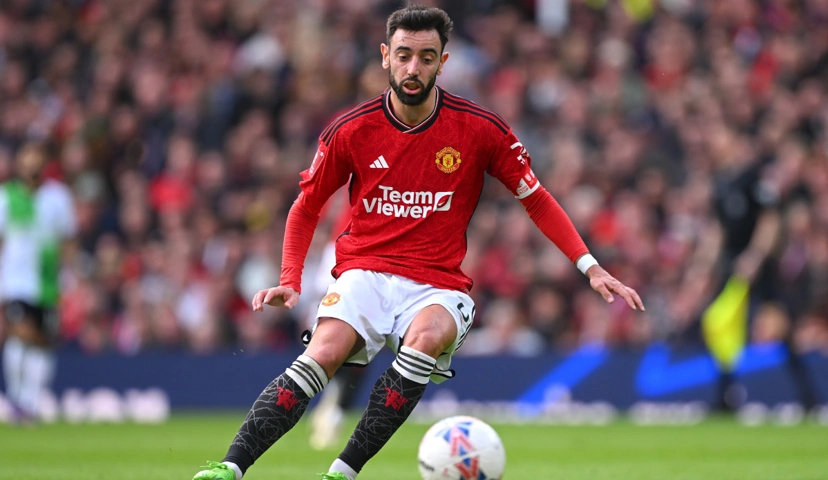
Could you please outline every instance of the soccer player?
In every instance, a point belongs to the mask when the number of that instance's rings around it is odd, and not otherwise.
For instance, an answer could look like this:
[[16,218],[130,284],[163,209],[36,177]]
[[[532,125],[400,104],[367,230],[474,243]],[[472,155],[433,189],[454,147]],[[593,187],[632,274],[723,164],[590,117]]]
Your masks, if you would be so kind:
[[409,6],[389,15],[386,44],[381,45],[382,65],[388,70],[391,89],[337,119],[320,134],[318,149],[309,169],[302,173],[301,190],[287,218],[280,286],[259,291],[252,300],[253,309],[259,311],[266,305],[293,308],[298,301],[302,267],[321,209],[328,197],[349,180],[352,221],[336,242],[336,280],[320,303],[317,322],[305,353],[264,389],[241,426],[222,463],[212,462],[193,479],[237,480],[272,445],[297,423],[311,398],[319,393],[342,363],[368,364],[387,343],[397,355],[391,366],[378,378],[370,396],[369,404],[345,448],[322,479],[354,480],[370,458],[377,454],[409,416],[431,380],[439,383],[455,375],[449,368],[452,355],[461,346],[474,318],[474,304],[468,294],[473,282],[459,269],[466,250],[465,232],[480,197],[485,172],[497,178],[520,200],[535,223],[589,278],[591,286],[611,303],[617,293],[632,309],[644,309],[638,294],[608,274],[592,257],[568,217],[532,173],[530,157],[507,124],[498,115],[434,86],[450,55],[444,50],[453,23],[441,9]]
[[38,146],[26,145],[18,152],[15,165],[17,178],[0,186],[0,236],[2,240],[2,250],[0,254],[0,289],[4,302],[4,313],[9,326],[9,333],[3,350],[3,366],[7,397],[12,406],[15,421],[26,423],[36,420],[41,396],[50,386],[56,368],[53,347],[59,324],[56,309],[59,293],[58,277],[62,251],[71,245],[77,229],[73,198],[68,186],[54,180],[44,180],[42,174],[46,158],[45,152]]

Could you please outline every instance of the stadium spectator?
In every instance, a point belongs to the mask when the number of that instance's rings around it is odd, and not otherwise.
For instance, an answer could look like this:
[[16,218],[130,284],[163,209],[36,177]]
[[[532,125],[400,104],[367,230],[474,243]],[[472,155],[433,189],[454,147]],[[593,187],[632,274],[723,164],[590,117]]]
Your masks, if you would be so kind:
[[[465,270],[478,281],[472,292],[481,320],[497,298],[515,302],[523,319],[551,346],[572,348],[587,340],[628,347],[655,340],[694,341],[693,325],[720,283],[709,246],[717,220],[713,199],[721,135],[732,135],[738,148],[750,148],[773,176],[783,177],[791,199],[782,210],[780,245],[768,254],[767,264],[779,272],[766,286],[777,292],[795,347],[803,351],[828,349],[828,246],[828,8],[824,1],[778,2],[569,2],[566,9],[538,14],[553,1],[432,1],[458,20],[451,48],[453,68],[438,83],[502,114],[533,154],[535,173],[567,210],[592,249],[613,274],[625,279],[645,297],[648,313],[631,319],[625,311],[613,308],[596,318],[562,257],[520,222],[520,208],[496,182],[487,184],[470,232]],[[285,312],[263,320],[250,315],[242,303],[254,280],[261,286],[279,266],[284,224],[299,174],[312,159],[317,135],[335,112],[383,86],[386,79],[375,58],[383,21],[400,3],[388,0],[301,2],[294,0],[231,1],[17,0],[0,4],[0,181],[11,178],[13,159],[26,142],[43,142],[50,157],[44,174],[65,181],[75,193],[81,260],[66,269],[62,338],[67,345],[93,352],[112,350],[133,353],[162,347],[206,352],[238,345],[271,350],[293,345],[302,319]],[[185,308],[207,292],[222,292],[198,319]],[[535,292],[539,284],[559,293],[560,304]],[[277,215],[263,217],[262,204]]]

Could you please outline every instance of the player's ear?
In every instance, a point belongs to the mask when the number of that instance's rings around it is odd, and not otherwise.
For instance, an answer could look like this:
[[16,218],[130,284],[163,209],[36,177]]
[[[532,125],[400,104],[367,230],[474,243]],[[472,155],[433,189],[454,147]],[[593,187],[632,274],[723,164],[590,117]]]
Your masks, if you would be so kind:
[[388,45],[384,44],[380,45],[382,60],[382,65],[383,69],[388,69],[390,66],[390,62],[389,53],[390,51]]
[[437,71],[437,75],[441,75],[443,67],[446,61],[448,60],[449,56],[449,52],[444,51],[441,56],[440,66],[439,67]]

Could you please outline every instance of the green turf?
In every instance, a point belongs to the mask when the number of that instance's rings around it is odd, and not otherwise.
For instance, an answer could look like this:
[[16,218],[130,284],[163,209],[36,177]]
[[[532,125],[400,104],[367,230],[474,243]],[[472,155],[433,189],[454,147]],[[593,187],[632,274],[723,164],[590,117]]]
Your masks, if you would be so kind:
[[[506,478],[512,480],[815,480],[828,478],[828,429],[811,423],[793,427],[766,426],[743,427],[730,420],[718,419],[696,426],[642,427],[620,422],[605,427],[531,426],[495,425],[506,445],[508,464]],[[15,428],[0,424],[0,479],[123,480],[189,480],[205,460],[220,460],[244,413],[213,415],[179,415],[161,426],[123,425],[80,425],[58,424],[29,428]],[[262,458],[246,475],[247,480],[312,479],[327,468],[338,451],[314,452],[307,447],[307,425],[303,422]],[[416,447],[428,425],[407,424],[365,469],[359,480],[417,480]]]

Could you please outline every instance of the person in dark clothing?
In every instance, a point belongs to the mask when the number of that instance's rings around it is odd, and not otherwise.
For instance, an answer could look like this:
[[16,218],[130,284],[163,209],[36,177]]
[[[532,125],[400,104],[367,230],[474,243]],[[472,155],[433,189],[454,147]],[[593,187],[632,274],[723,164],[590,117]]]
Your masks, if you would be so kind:
[[[749,318],[753,318],[755,312],[779,301],[773,263],[770,259],[778,245],[782,232],[782,212],[792,190],[789,179],[794,176],[785,174],[786,169],[778,158],[763,158],[753,152],[745,138],[724,129],[710,143],[719,168],[714,178],[714,209],[720,224],[720,249],[717,265],[717,292],[721,291],[728,279],[735,276],[750,282]],[[814,389],[805,366],[792,344],[793,328],[787,328],[783,338],[787,353],[787,366],[799,391],[799,401],[805,409],[812,408],[816,403]],[[720,367],[714,407],[718,411],[733,411],[745,398],[744,389],[737,384],[733,372]]]

